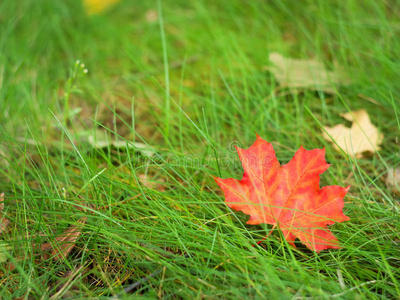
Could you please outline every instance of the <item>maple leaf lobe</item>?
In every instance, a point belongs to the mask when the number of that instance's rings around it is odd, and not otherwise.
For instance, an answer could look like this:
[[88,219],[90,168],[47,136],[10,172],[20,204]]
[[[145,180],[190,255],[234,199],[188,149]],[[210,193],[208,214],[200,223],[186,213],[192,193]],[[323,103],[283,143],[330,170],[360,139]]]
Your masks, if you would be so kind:
[[308,150],[300,147],[290,162],[282,166],[278,162],[272,145],[257,135],[256,141],[247,149],[236,148],[243,167],[244,173],[241,180],[230,178],[224,179],[216,177],[215,180],[224,192],[226,204],[231,208],[244,213],[250,216],[247,224],[255,225],[264,223],[279,226],[286,240],[294,246],[294,242],[297,238],[310,249],[318,252],[328,248],[339,248],[337,239],[327,227],[335,223],[350,220],[343,212],[344,203],[343,199],[349,189],[335,185],[319,188],[320,176],[329,166],[325,159],[325,149],[318,149]]

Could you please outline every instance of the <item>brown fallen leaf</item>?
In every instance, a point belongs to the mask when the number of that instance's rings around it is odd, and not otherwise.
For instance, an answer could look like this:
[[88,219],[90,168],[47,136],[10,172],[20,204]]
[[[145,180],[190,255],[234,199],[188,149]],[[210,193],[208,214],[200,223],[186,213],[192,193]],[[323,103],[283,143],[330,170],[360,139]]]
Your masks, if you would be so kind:
[[332,141],[336,144],[333,145],[335,149],[339,151],[341,149],[350,156],[361,157],[362,153],[367,152],[374,152],[380,149],[379,145],[382,143],[383,138],[383,134],[379,132],[377,128],[371,123],[368,113],[363,109],[357,111],[341,114],[342,117],[351,122],[353,122],[351,128],[349,128],[342,124],[339,124],[333,127],[324,127],[323,137],[328,141]]
[[60,299],[62,296],[62,299],[69,299],[76,298],[76,297],[79,293],[79,288],[73,284],[76,283],[76,279],[79,278],[84,275],[87,270],[86,271],[84,266],[78,266],[80,267],[76,267],[73,271],[71,270],[67,272],[62,276],[62,280],[59,281],[61,281],[56,288],[56,293],[52,295],[49,299]]
[[84,0],[84,6],[86,11],[88,15],[97,14],[102,12],[110,7],[116,3],[120,1],[121,0]]
[[274,52],[269,54],[269,59],[272,64],[272,66],[265,67],[275,76],[281,87],[293,89],[303,89],[320,90],[329,93],[334,93],[337,85],[349,84],[350,82],[339,68],[334,71],[328,71],[322,62],[310,59],[298,59],[286,58],[278,53]]
[[143,143],[138,142],[134,142],[123,140],[117,140],[109,137],[107,131],[97,130],[94,135],[89,135],[87,140],[93,148],[100,149],[109,147],[113,147],[119,149],[124,149],[128,148],[130,149],[134,149],[144,155],[150,157],[154,155],[155,151],[152,147]]
[[146,12],[146,21],[149,23],[153,23],[157,21],[158,19],[158,12],[155,10],[151,9]]
[[138,178],[141,184],[142,184],[148,188],[151,189],[156,189],[160,191],[165,191],[165,186],[162,185],[165,184],[165,180],[163,178],[159,178],[157,181],[150,177],[148,173],[138,174]]
[[400,193],[400,168],[396,168],[390,167],[392,168],[389,168],[387,173],[386,182],[387,187],[391,189],[394,192]]
[[52,255],[55,260],[59,260],[65,258],[75,246],[77,240],[81,233],[82,226],[86,223],[87,217],[83,217],[78,220],[78,224],[70,226],[66,231],[56,238],[56,243],[46,243],[41,246],[41,251],[46,251],[52,249]]
[[4,208],[4,193],[1,193],[0,196],[0,234],[5,230],[9,223],[9,220],[3,217],[2,214],[1,214]]

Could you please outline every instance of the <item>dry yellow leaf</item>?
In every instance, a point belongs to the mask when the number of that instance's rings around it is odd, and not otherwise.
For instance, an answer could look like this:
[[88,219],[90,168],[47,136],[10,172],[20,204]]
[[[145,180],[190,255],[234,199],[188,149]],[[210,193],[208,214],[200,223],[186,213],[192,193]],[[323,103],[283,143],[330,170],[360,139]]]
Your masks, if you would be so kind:
[[395,168],[392,167],[388,169],[388,171],[386,179],[386,184],[388,188],[395,192],[400,192],[400,168],[393,169]]
[[156,180],[150,176],[148,175],[150,174],[142,173],[144,174],[139,174],[138,176],[140,183],[150,189],[156,189],[159,191],[165,191],[165,179],[163,178],[159,178]]
[[152,9],[147,11],[145,17],[146,15],[146,21],[149,23],[153,23],[157,21],[158,19],[158,14],[156,10],[155,10]]
[[371,123],[368,113],[364,110],[360,110],[358,111],[341,114],[342,117],[351,122],[353,122],[351,128],[349,128],[342,124],[339,124],[333,127],[324,127],[323,137],[329,141],[333,141],[335,149],[339,150],[341,149],[349,155],[358,157],[365,152],[374,152],[380,149],[379,145],[380,145],[383,139],[383,134],[379,132],[377,128]]
[[109,136],[107,131],[101,130],[96,130],[95,135],[88,136],[88,141],[90,145],[94,148],[98,149],[110,147],[121,148],[119,149],[131,148],[135,149],[139,152],[146,156],[153,156],[155,153],[155,149],[150,146],[143,143],[137,142],[132,142],[125,140],[117,140]]
[[269,59],[272,64],[272,66],[266,68],[271,72],[272,72],[281,87],[285,87],[294,89],[299,88],[303,88],[315,90],[320,90],[329,93],[335,93],[335,86],[342,84],[349,84],[349,79],[338,71],[327,71],[323,63],[315,60],[307,60],[287,58],[278,53],[274,52],[269,55]]
[[[0,234],[5,230],[9,223],[9,220],[5,218],[0,214],[0,230]],[[0,213],[3,211],[4,207],[4,193],[1,193],[0,196]]]
[[86,11],[88,15],[96,14],[100,13],[110,7],[116,3],[120,1],[121,0],[84,0],[84,6]]

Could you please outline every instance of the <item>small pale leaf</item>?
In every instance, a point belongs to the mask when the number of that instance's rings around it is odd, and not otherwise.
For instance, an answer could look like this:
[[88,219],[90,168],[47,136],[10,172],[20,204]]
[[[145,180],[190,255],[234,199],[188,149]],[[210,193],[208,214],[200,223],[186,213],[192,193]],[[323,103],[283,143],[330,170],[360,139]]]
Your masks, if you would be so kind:
[[342,124],[339,124],[333,127],[324,127],[323,137],[328,141],[334,142],[334,148],[339,151],[341,149],[351,156],[359,157],[366,152],[374,152],[379,150],[383,139],[383,134],[371,123],[368,113],[364,110],[360,110],[343,114],[341,116],[352,123],[351,129]]
[[391,189],[393,192],[400,193],[400,168],[396,168],[390,167],[392,168],[389,168],[387,173],[386,182],[387,187]]
[[336,89],[336,86],[341,85],[348,84],[349,80],[338,67],[333,71],[328,71],[322,62],[316,60],[306,59],[298,59],[286,58],[280,54],[274,52],[269,55],[269,59],[273,66],[266,67],[274,76],[279,83],[281,87],[284,87],[292,89],[303,89],[320,90],[329,93],[334,93]]

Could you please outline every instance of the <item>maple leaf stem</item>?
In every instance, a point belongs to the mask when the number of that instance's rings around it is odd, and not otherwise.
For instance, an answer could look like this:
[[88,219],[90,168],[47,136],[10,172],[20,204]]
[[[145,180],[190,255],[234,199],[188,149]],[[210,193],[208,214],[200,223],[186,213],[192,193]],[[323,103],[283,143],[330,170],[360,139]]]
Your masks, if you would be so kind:
[[273,226],[266,236],[259,241],[257,243],[258,246],[260,244],[269,237],[276,227],[276,224],[274,225]]

